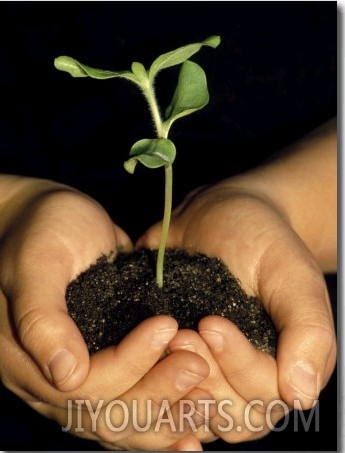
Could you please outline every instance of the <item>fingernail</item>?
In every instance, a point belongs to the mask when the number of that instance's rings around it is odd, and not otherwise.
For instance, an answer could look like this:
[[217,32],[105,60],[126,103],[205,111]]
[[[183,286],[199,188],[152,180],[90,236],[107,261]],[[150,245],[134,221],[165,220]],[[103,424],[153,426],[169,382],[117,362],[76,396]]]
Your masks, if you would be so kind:
[[224,340],[223,336],[220,332],[216,331],[212,331],[205,330],[201,331],[200,330],[201,337],[202,336],[208,345],[216,352],[220,352],[223,350],[224,346]]
[[180,390],[185,390],[189,388],[193,387],[199,383],[205,378],[201,376],[191,372],[187,370],[181,370],[177,378],[176,383],[176,387]]
[[175,336],[176,332],[176,329],[160,329],[162,330],[157,330],[153,336],[151,344],[152,347],[159,350],[163,347],[167,346],[171,339]]
[[302,398],[301,405],[303,402],[304,397],[309,400],[309,403],[317,399],[319,394],[318,386],[318,382],[317,375],[313,369],[312,366],[306,363],[302,362],[295,366],[291,372],[290,377],[289,384]]
[[77,364],[77,360],[71,352],[65,349],[62,349],[54,353],[48,363],[48,367],[51,377],[52,382],[56,385],[60,385],[66,381],[72,374]]

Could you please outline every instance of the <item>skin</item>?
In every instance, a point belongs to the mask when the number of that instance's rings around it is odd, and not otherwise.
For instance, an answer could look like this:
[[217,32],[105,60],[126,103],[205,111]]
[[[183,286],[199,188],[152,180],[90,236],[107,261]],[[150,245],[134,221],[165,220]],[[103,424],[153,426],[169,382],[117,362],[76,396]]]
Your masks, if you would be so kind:
[[[246,173],[195,191],[174,211],[167,246],[201,252],[222,258],[231,271],[238,277],[247,293],[260,298],[279,332],[278,350],[276,360],[266,354],[254,349],[234,325],[228,320],[215,316],[204,318],[199,324],[199,334],[187,330],[179,332],[170,343],[170,351],[185,350],[196,352],[206,359],[210,367],[210,375],[198,387],[208,392],[217,402],[229,397],[234,404],[229,412],[235,425],[243,428],[240,432],[234,429],[223,432],[219,429],[221,418],[218,413],[211,421],[211,431],[205,434],[200,428],[198,436],[206,442],[219,436],[230,443],[258,438],[270,431],[264,416],[270,401],[281,400],[287,405],[275,405],[270,415],[273,426],[284,414],[284,410],[295,408],[309,409],[315,404],[320,392],[326,385],[334,369],[336,360],[336,339],[331,308],[323,273],[337,271],[337,199],[336,192],[337,158],[336,121],[332,120],[267,164]],[[148,230],[139,241],[138,246],[157,247],[160,229],[159,223]],[[254,406],[252,411],[253,425],[263,429],[255,432],[243,425],[246,404],[258,398],[264,404]]]
[[[37,411],[64,426],[68,425],[68,400],[88,399],[94,403],[104,400],[96,430],[92,429],[90,417],[83,410],[82,419],[83,432],[76,431],[76,412],[73,416],[74,423],[70,431],[82,437],[93,439],[110,449],[178,449],[182,438],[184,449],[201,450],[200,442],[191,434],[193,425],[184,422],[182,431],[170,433],[166,425],[157,433],[153,430],[158,415],[157,407],[168,397],[175,419],[177,408],[173,406],[209,374],[209,366],[199,355],[186,351],[177,351],[167,357],[164,352],[169,342],[176,334],[178,326],[174,319],[164,316],[158,316],[145,321],[117,346],[108,348],[90,357],[85,344],[79,331],[68,314],[64,295],[67,284],[101,255],[118,249],[131,250],[133,246],[126,234],[112,222],[101,206],[83,194],[55,182],[7,175],[1,175],[0,180],[1,193],[0,208],[0,261],[7,264],[0,268],[0,376],[4,385]],[[131,426],[119,433],[111,432],[105,423],[106,403],[121,398],[130,406],[133,400],[142,401],[150,399],[155,402],[152,418],[153,429],[139,435]],[[116,407],[111,413],[114,426],[121,416],[121,407]],[[201,408],[193,417],[196,427],[204,420]],[[197,390],[193,399],[209,397],[201,390]]]
[[[110,402],[121,398],[129,407],[134,400],[143,402],[152,399],[155,403],[151,428],[146,433],[138,433],[130,426],[119,434],[106,427],[106,411],[102,406],[96,431],[92,429],[90,417],[83,410],[82,421],[86,431],[74,434],[95,440],[108,449],[185,450],[201,450],[201,443],[220,437],[231,443],[260,437],[269,431],[264,415],[270,402],[281,399],[286,406],[276,404],[270,412],[273,425],[298,401],[302,409],[310,408],[332,373],[336,358],[336,342],[332,316],[323,273],[336,270],[336,144],[335,123],[331,122],[269,164],[212,186],[196,190],[174,211],[168,241],[168,247],[180,247],[221,257],[249,293],[260,297],[279,331],[278,353],[276,360],[254,349],[230,321],[214,316],[203,318],[198,332],[177,329],[176,321],[161,315],[145,321],[118,345],[99,352],[90,358],[80,333],[68,315],[64,295],[66,285],[100,256],[119,249],[132,250],[131,241],[95,201],[69,187],[54,182],[6,175],[0,176],[0,262],[7,264],[0,267],[0,376],[4,384],[37,411],[64,426],[68,425],[67,400],[89,399],[96,410],[98,400]],[[159,405],[168,397],[174,420],[178,420],[180,399],[187,399],[197,403],[204,399],[217,401],[231,400],[232,406],[223,407],[238,429],[223,430],[225,415],[211,407],[209,414],[201,403],[193,416],[195,432],[187,421],[179,431],[173,433],[165,423],[155,432]],[[160,228],[158,223],[144,234],[136,246],[158,247]],[[243,417],[248,401],[262,400],[251,409],[251,423],[262,430],[252,431],[244,422]],[[112,411],[113,425],[121,425],[121,410]]]

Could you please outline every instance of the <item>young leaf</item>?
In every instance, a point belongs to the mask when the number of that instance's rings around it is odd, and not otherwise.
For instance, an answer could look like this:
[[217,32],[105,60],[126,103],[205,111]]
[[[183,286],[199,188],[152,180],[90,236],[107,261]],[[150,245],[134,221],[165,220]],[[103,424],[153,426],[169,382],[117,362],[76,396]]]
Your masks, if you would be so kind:
[[[172,208],[172,164],[176,155],[175,145],[167,138],[172,123],[178,118],[182,117],[202,108],[208,103],[209,99],[206,76],[202,68],[188,59],[203,46],[217,47],[220,42],[220,36],[212,36],[199,43],[190,44],[159,56],[152,64],[148,72],[141,63],[132,62],[131,71],[113,72],[89,67],[68,56],[62,56],[55,59],[54,64],[57,69],[68,72],[74,77],[90,77],[98,79],[105,79],[117,77],[125,78],[133,82],[140,87],[148,103],[156,130],[157,138],[140,140],[133,145],[130,151],[130,157],[124,164],[125,169],[130,173],[134,172],[138,161],[148,168],[156,168],[164,166],[165,174],[165,191],[164,212],[156,265],[156,282],[159,287],[163,287],[163,272],[164,256],[169,228]],[[162,122],[159,106],[155,94],[153,82],[159,70],[182,64],[179,75],[178,83],[171,103],[166,110],[165,122]]]
[[177,65],[184,62],[188,59],[194,54],[198,52],[203,45],[210,46],[214,48],[218,46],[220,42],[220,36],[212,36],[199,43],[190,44],[164,54],[158,57],[152,64],[149,70],[149,76],[151,83],[155,77],[160,70]]
[[179,75],[178,83],[171,103],[166,110],[165,115],[166,119],[164,122],[165,129],[168,130],[173,122],[178,118],[185,116],[204,107],[209,102],[209,95],[207,87],[207,82],[205,73],[201,67],[197,64],[188,60],[182,65]]
[[204,45],[207,45],[213,48],[217,48],[221,41],[221,40],[220,36],[216,35],[212,35],[214,36],[211,36],[202,41],[203,46]]
[[172,164],[176,155],[175,145],[169,139],[163,138],[159,138],[157,139],[144,139],[140,140],[133,145],[130,151],[131,158],[124,163],[124,167],[129,173],[133,173],[138,162],[149,168],[158,168],[167,165]]
[[146,83],[148,76],[147,72],[145,68],[142,64],[137,62],[133,62],[131,67],[132,71],[135,76],[137,81],[141,83]]
[[67,56],[60,56],[54,59],[54,66],[59,70],[67,72],[74,77],[89,77],[97,79],[107,79],[111,78],[120,77],[125,78],[133,82],[137,83],[137,80],[135,76],[132,72],[128,71],[112,72],[114,71],[103,70],[90,67],[79,62],[71,57]]

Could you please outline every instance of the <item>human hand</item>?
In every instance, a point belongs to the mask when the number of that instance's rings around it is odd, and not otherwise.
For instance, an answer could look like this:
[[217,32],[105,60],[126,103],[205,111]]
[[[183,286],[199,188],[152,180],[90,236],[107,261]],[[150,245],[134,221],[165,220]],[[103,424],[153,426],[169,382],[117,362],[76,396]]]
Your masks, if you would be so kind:
[[[103,209],[93,200],[70,188],[48,181],[6,176],[1,178],[1,186],[7,197],[0,201],[1,220],[0,275],[1,292],[0,297],[0,376],[3,384],[40,413],[57,421],[63,426],[67,426],[72,412],[68,408],[68,401],[88,401],[95,407],[103,400],[97,426],[92,426],[90,415],[84,408],[81,421],[84,431],[75,429],[77,407],[73,408],[74,422],[70,429],[75,434],[95,440],[111,448],[178,449],[181,442],[193,449],[200,449],[200,443],[190,435],[190,425],[184,422],[182,431],[170,434],[168,428],[163,426],[159,433],[154,432],[154,425],[158,416],[157,409],[164,398],[168,398],[171,407],[208,374],[208,366],[199,356],[189,353],[171,355],[159,361],[169,341],[177,331],[176,321],[167,317],[158,317],[145,321],[118,346],[101,351],[90,358],[79,330],[68,315],[65,298],[65,290],[68,283],[101,255],[119,249],[130,250],[132,246],[126,234],[112,222]],[[118,434],[105,427],[106,404],[115,399],[122,399],[128,406],[135,398],[140,403],[151,399],[154,403],[151,428],[144,433],[136,433],[131,424]],[[118,420],[122,412],[118,409],[111,412],[112,420]],[[197,414],[194,418],[199,425],[201,415]],[[176,418],[176,407],[171,411]]]
[[1,231],[0,262],[7,264],[0,267],[0,285],[4,298],[8,304],[8,313],[13,323],[13,336],[18,338],[22,346],[34,359],[45,377],[58,388],[64,391],[74,389],[84,381],[88,372],[89,364],[89,354],[79,331],[67,313],[65,297],[66,287],[71,280],[103,254],[107,255],[120,248],[131,249],[132,245],[128,237],[119,227],[115,226],[103,209],[93,200],[73,189],[54,182],[30,178],[1,176],[2,193],[8,193],[7,198],[1,203]]
[[[172,354],[160,360],[169,340],[176,333],[177,327],[176,322],[170,317],[158,316],[145,321],[131,332],[118,346],[111,346],[93,355],[90,360],[90,371],[84,382],[75,391],[61,392],[54,388],[42,375],[33,360],[13,342],[2,339],[1,345],[6,347],[11,359],[7,364],[10,368],[4,375],[4,383],[30,406],[39,413],[55,421],[68,433],[97,442],[105,448],[115,450],[200,450],[202,445],[191,433],[193,428],[203,423],[202,409],[189,420],[181,420],[179,401],[189,392],[188,401],[194,398],[198,409],[197,401],[206,396],[202,391],[190,391],[198,382],[206,377],[209,370],[204,360],[192,353]],[[161,409],[166,407],[166,400],[171,411],[172,426],[160,421],[167,416],[161,413]]]
[[[200,354],[208,361],[211,370],[209,378],[199,385],[218,401],[225,398],[232,400],[231,414],[237,426],[243,426],[244,406],[253,399],[263,401],[263,406],[255,405],[251,414],[258,415],[252,425],[261,426],[265,411],[270,401],[282,399],[288,406],[298,408],[307,409],[312,407],[321,390],[327,383],[334,368],[336,357],[336,343],[331,309],[323,275],[313,255],[293,229],[282,211],[265,193],[261,195],[257,187],[229,180],[210,187],[203,188],[191,194],[173,213],[167,247],[188,249],[191,253],[196,251],[221,258],[236,277],[240,280],[245,291],[260,298],[279,332],[279,339],[276,360],[254,349],[231,322],[221,318],[212,316],[202,320],[199,326],[200,337],[191,331],[180,332],[173,340],[170,346],[171,350],[189,349]],[[244,429],[240,432],[234,429],[225,433],[216,428],[220,420],[218,415],[210,425],[215,435],[232,442],[262,436],[269,427],[257,432]],[[157,248],[160,232],[160,223],[147,231],[139,240],[137,246]],[[276,405],[272,414],[272,424],[276,423],[284,414],[283,406]],[[210,432],[199,436],[208,440],[214,435]]]

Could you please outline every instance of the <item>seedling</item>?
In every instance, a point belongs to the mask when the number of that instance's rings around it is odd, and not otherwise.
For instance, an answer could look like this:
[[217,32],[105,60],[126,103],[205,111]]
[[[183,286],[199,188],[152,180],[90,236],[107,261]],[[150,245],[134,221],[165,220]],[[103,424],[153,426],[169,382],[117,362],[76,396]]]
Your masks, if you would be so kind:
[[[124,78],[136,84],[141,90],[148,104],[156,131],[156,138],[139,140],[132,147],[129,153],[130,157],[124,164],[125,169],[132,175],[138,162],[149,168],[165,167],[165,191],[164,212],[156,265],[156,282],[159,287],[163,287],[163,277],[164,257],[167,237],[169,229],[172,207],[172,190],[173,186],[172,167],[176,154],[175,144],[168,138],[169,130],[175,120],[201,109],[209,102],[209,96],[205,71],[197,64],[188,59],[204,46],[217,47],[220,42],[220,36],[212,36],[199,43],[193,43],[163,54],[155,59],[148,70],[139,62],[133,62],[130,71],[124,71],[116,72],[97,69],[87,66],[68,56],[60,56],[55,59],[54,64],[57,69],[68,72],[73,77],[89,77],[97,79]],[[164,117],[162,117],[155,93],[154,82],[159,71],[181,64],[177,85],[170,105],[166,108]]]

